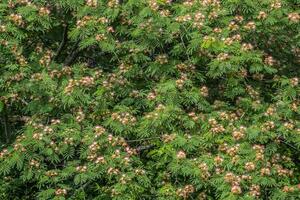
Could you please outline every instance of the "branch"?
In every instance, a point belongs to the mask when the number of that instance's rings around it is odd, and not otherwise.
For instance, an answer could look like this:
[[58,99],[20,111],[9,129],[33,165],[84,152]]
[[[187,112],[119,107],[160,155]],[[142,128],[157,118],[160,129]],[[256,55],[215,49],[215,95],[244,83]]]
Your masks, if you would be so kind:
[[57,59],[61,53],[66,43],[67,43],[68,36],[67,32],[68,34],[68,24],[63,24],[64,27],[62,40],[58,48],[54,57],[54,60],[58,60]]
[[145,150],[151,149],[151,148],[155,146],[153,145],[147,145],[145,146],[139,146],[135,149],[139,152]]
[[[144,138],[140,139],[130,140],[126,140],[127,143],[138,142],[149,141],[159,139],[160,139],[162,138],[158,136],[156,137]],[[143,145],[135,147],[135,149],[139,152],[153,148],[156,145],[149,144],[151,145]]]
[[4,105],[3,112],[4,117],[3,115],[4,128],[6,143],[10,142],[9,141],[10,134],[9,132],[9,128],[8,119],[6,105]]
[[144,141],[152,140],[156,139],[160,139],[160,137],[152,137],[150,138],[137,139],[133,140],[126,140],[127,143],[135,142]]
[[71,54],[65,59],[64,64],[65,66],[69,66],[73,63],[76,58],[76,57],[80,51],[78,47],[78,46],[80,42],[79,40],[78,40],[71,51]]
[[283,136],[279,136],[280,141],[289,146],[295,150],[299,152],[299,149],[291,144],[287,142]]
[[30,104],[23,99],[20,99],[22,103],[25,103],[23,104],[27,105]]

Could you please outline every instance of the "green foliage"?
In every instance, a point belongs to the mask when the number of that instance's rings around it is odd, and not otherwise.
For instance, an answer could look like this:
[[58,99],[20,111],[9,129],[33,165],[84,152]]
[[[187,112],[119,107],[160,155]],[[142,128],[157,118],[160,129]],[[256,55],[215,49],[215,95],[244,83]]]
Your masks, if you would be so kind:
[[0,2],[0,151],[0,199],[100,199],[129,200],[218,199],[226,200],[279,199],[295,200],[300,198],[300,120],[299,78],[300,56],[300,19],[299,0],[97,0],[5,0]]

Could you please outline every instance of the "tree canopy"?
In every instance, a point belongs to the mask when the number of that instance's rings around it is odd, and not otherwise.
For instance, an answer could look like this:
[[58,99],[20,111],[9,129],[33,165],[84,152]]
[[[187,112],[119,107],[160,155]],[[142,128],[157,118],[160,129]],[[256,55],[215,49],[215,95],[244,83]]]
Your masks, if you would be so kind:
[[300,198],[300,89],[299,85],[300,63],[300,0],[43,0],[1,0],[0,5],[0,167],[0,199],[28,200],[37,199],[154,200],[199,199],[218,200],[249,200],[253,199],[296,200]]

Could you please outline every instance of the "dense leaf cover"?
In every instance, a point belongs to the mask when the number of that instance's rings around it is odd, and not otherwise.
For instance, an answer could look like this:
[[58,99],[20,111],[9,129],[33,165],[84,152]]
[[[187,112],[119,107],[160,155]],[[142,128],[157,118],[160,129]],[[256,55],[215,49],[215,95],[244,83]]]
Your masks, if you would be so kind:
[[300,51],[300,0],[105,0],[1,0],[0,5],[0,112],[1,118],[0,199],[88,199],[143,200],[208,199],[241,200],[260,199],[293,200],[300,199],[300,101],[299,97]]

